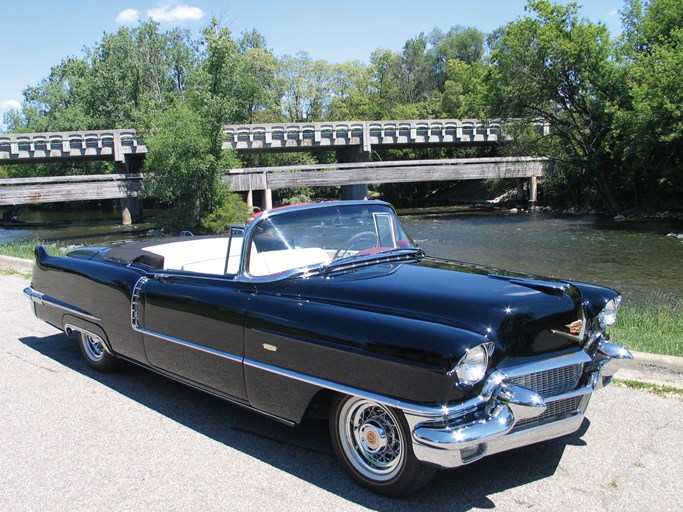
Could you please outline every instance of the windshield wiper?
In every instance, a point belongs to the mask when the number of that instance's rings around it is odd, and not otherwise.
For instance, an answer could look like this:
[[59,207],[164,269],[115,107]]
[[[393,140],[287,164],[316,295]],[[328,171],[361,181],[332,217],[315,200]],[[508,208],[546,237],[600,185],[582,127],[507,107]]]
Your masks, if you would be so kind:
[[371,265],[386,263],[391,263],[405,261],[418,261],[425,257],[425,253],[420,248],[395,248],[384,251],[368,254],[347,256],[342,258],[339,258],[329,263],[321,265],[318,270],[323,275],[327,274],[331,272],[349,270]]

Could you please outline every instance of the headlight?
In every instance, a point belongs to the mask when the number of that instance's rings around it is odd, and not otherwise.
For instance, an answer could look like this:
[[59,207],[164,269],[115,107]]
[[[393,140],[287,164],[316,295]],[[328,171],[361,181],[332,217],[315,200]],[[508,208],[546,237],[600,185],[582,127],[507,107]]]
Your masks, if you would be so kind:
[[471,386],[482,380],[485,376],[488,365],[489,356],[494,347],[493,343],[488,342],[477,346],[467,351],[454,368],[455,373],[459,380],[458,384]]
[[616,297],[607,302],[603,310],[599,313],[597,318],[601,329],[605,329],[615,324],[617,320],[617,311],[622,299],[621,295]]

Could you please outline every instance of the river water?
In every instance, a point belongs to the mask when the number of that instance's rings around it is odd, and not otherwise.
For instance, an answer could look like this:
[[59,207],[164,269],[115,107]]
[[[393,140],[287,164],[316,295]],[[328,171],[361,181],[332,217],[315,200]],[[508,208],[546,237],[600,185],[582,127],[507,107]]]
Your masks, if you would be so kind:
[[[401,216],[406,229],[429,255],[492,266],[501,269],[603,284],[621,291],[629,302],[638,303],[655,294],[664,294],[683,299],[683,240],[667,234],[683,232],[683,222],[627,219],[621,222],[597,216],[554,215],[545,213],[515,214],[501,212]],[[76,245],[143,237],[154,227],[154,219],[147,210],[148,223],[125,227],[120,225],[116,211],[51,212],[27,211],[20,216],[23,222],[49,222],[58,224],[27,229],[0,229],[0,244],[19,240],[54,239]]]
[[662,221],[629,219],[621,221],[595,216],[554,215],[542,213],[522,214],[496,213],[490,214],[404,217],[403,221],[411,235],[429,255],[477,263],[505,269],[552,277],[571,279],[607,285],[621,291],[629,302],[641,302],[655,295],[666,294],[683,300],[683,240],[667,234],[683,232],[683,223]]

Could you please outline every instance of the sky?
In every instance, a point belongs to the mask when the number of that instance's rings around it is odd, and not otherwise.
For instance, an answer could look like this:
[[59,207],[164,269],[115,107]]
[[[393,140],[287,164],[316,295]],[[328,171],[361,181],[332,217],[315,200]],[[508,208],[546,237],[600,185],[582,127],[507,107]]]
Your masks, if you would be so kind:
[[[367,63],[372,52],[380,47],[399,52],[407,40],[438,27],[445,31],[455,25],[472,26],[488,33],[524,15],[525,0],[196,0],[35,0],[28,2],[14,0],[0,0],[0,129],[2,129],[2,114],[11,108],[18,108],[23,100],[22,91],[28,86],[35,86],[50,73],[51,68],[70,56],[83,57],[83,48],[95,46],[105,33],[113,33],[123,26],[136,26],[139,20],[153,19],[159,23],[162,31],[175,27],[186,28],[196,35],[215,16],[236,35],[254,28],[266,38],[269,48],[278,56],[305,51],[313,58],[336,62],[359,60]],[[619,11],[623,6],[623,0],[578,0],[584,16],[595,22],[604,22],[613,34],[618,34],[620,29]]]

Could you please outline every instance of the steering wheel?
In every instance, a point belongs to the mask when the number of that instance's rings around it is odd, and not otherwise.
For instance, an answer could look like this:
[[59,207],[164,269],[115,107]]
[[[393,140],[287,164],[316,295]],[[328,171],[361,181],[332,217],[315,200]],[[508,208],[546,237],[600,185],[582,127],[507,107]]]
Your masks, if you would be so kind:
[[379,238],[376,232],[372,231],[363,231],[351,236],[334,254],[333,260],[344,256],[354,247],[360,245],[364,242],[370,242],[372,243],[371,247],[379,247]]

